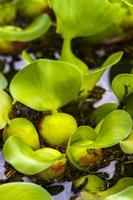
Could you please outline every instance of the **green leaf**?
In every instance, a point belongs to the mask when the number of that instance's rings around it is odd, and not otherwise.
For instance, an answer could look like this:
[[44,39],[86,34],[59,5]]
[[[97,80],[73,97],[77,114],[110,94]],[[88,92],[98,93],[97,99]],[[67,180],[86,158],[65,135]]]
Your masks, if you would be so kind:
[[[34,151],[28,146],[19,138],[15,136],[10,136],[6,141],[3,148],[3,154],[6,161],[10,164],[18,171],[24,174],[29,175],[33,175],[38,173],[49,168],[51,166],[52,166],[55,161],[59,159],[62,155],[60,152],[54,149],[50,148],[45,148],[35,151]],[[43,157],[42,155],[43,153]]]
[[124,73],[126,74],[121,74],[116,76],[113,80],[112,84],[112,88],[116,96],[119,100],[123,100],[126,97],[133,93],[133,74],[128,74]]
[[78,197],[74,200],[96,200],[97,198],[98,197],[93,194],[91,194],[87,192],[84,191],[80,193],[79,197]]
[[7,93],[2,90],[0,90],[0,129],[3,129],[5,127],[8,120],[8,115],[10,111],[12,103],[12,101],[10,97]]
[[105,104],[104,104],[100,106],[94,110],[93,115],[94,116],[92,116],[97,123],[101,121],[103,119],[111,112],[117,109],[118,108],[118,104],[116,103],[107,103]]
[[100,0],[102,1],[96,0],[88,0],[90,1],[82,0],[53,0],[49,0],[51,7],[53,8],[57,18],[57,32],[58,32],[63,35],[64,38],[72,38],[76,37],[85,36],[95,35],[95,34],[100,32],[107,28],[110,24],[112,24],[119,12],[120,5],[118,4],[113,4],[106,0]]
[[106,116],[105,119],[104,119],[97,137],[96,136],[96,140],[90,146],[90,147],[97,148],[104,148],[112,146],[122,141],[123,140],[128,137],[132,129],[132,119],[130,115],[125,111],[121,110],[116,110],[114,111],[113,111]]
[[12,95],[14,99],[34,109],[39,111],[56,110],[64,105],[65,105],[76,98],[79,92],[81,86],[82,80],[82,76],[80,71],[74,66],[70,64],[65,62],[48,60],[41,59],[33,62],[25,68],[18,72],[11,82],[10,89]]
[[49,28],[51,24],[51,22],[50,17],[46,14],[42,14],[33,21],[27,28],[23,29],[19,27],[11,26],[6,26],[0,27],[0,38],[5,40],[8,41],[19,41],[24,42],[31,41],[43,35]]
[[77,169],[81,170],[83,169],[80,165],[76,160],[74,156],[73,155],[73,151],[77,150],[76,151],[76,156],[77,154],[80,158],[80,154],[81,155],[86,153],[86,150],[95,139],[97,135],[95,131],[91,127],[85,126],[80,126],[74,134],[73,132],[73,134],[70,138],[68,143],[67,150],[66,149],[67,156],[69,160]]
[[95,140],[97,135],[95,131],[91,127],[87,126],[80,126],[76,131],[70,138],[69,141],[68,146],[71,145],[69,146],[80,144],[80,142],[87,141],[88,141],[89,144],[91,142],[89,141]]
[[[104,183],[104,181],[102,179],[95,175],[85,175],[87,176],[83,176],[74,180],[73,182],[73,186],[75,190],[76,190],[81,187],[82,187],[82,191],[86,191],[90,193],[95,193],[104,189],[105,188]],[[86,183],[83,188],[82,185],[85,183]]]
[[84,96],[88,95],[88,91],[89,93],[94,87],[101,77],[105,71],[105,70],[119,62],[123,55],[123,52],[119,51],[121,52],[112,53],[114,54],[110,55],[100,68],[100,69],[93,71],[90,73],[89,72],[87,76],[86,74],[83,78],[83,82],[81,90],[83,91],[82,94]]
[[85,168],[99,164],[103,157],[103,154],[101,148],[106,148],[115,145],[123,140],[128,137],[132,129],[132,119],[129,114],[125,111],[121,110],[115,110],[108,114],[105,118],[100,124],[100,128],[97,128],[98,133],[93,129],[90,127],[79,127],[75,133],[70,137],[68,144],[66,153],[69,160],[75,167],[81,170],[85,170]]
[[127,177],[123,177],[125,178],[122,178],[112,187],[102,192],[99,192],[99,195],[103,197],[103,200],[106,196],[107,197],[111,195],[116,194],[127,188],[132,185],[133,185],[133,178]]
[[131,200],[133,197],[133,186],[131,186],[122,191],[116,194],[110,196],[102,200],[123,200],[121,199],[126,200]]
[[95,199],[104,200],[132,200],[133,192],[133,178],[126,177],[121,179],[114,185],[114,186],[102,192],[93,193],[89,192],[81,192],[79,197],[75,199],[78,200],[97,200]]
[[133,153],[133,129],[131,133],[129,136],[126,140],[121,141],[120,144],[121,149],[124,153],[131,154]]
[[34,60],[25,50],[22,52],[22,56],[23,58],[28,64],[33,62]]
[[133,93],[131,93],[124,101],[124,108],[132,117],[133,119]]
[[6,1],[4,0],[5,1],[0,3],[0,25],[10,24],[13,23],[16,17],[16,4],[15,6],[14,2],[5,2]]
[[0,89],[2,89],[2,90],[6,88],[8,86],[8,82],[4,75],[1,73],[0,74]]
[[2,200],[7,200],[11,199],[16,200],[52,200],[52,198],[48,192],[43,188],[38,185],[32,183],[16,182],[15,183],[11,183],[1,184],[0,187],[0,196]]
[[133,7],[133,0],[120,0],[129,6]]
[[44,12],[44,11],[48,6],[48,0],[31,0],[25,1],[21,0],[17,0],[16,2],[16,6],[19,14],[24,18],[33,18],[37,15],[43,12]]
[[8,126],[4,129],[4,133],[3,136],[4,142],[8,137],[12,136],[16,136],[23,140],[25,143],[33,149],[35,149],[33,150],[39,149],[40,145],[39,138],[38,134],[33,124],[28,120],[24,118],[16,118],[10,121]]

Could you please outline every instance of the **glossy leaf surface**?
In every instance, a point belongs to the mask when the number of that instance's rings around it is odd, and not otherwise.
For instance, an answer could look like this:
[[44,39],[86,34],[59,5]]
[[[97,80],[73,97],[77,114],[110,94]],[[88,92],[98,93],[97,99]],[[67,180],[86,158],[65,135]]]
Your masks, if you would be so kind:
[[100,129],[99,133],[96,139],[92,145],[95,148],[103,148],[115,145],[116,144],[125,139],[130,133],[132,129],[132,119],[128,113],[122,110],[115,110],[108,114],[103,121],[103,122]]
[[127,177],[123,177],[125,178],[121,178],[115,185],[108,189],[104,191],[99,193],[101,197],[102,195],[103,199],[111,195],[116,194],[122,191],[130,186],[132,186],[133,184],[133,178]]
[[102,75],[105,71],[106,70],[110,67],[111,67],[117,63],[119,62],[123,55],[123,52],[119,51],[121,52],[112,53],[114,54],[110,55],[100,68],[100,69],[93,71],[90,73],[89,72],[87,76],[87,74],[82,78],[84,78],[83,81],[84,79],[83,84],[81,90],[83,90],[82,95],[85,95],[85,97],[88,93],[89,92],[92,90],[101,77]]
[[3,129],[5,127],[8,120],[8,115],[10,111],[12,103],[12,101],[10,97],[7,93],[2,90],[0,90],[0,129]]
[[25,143],[33,149],[35,149],[33,150],[39,149],[40,145],[39,138],[38,134],[33,124],[28,120],[24,118],[16,118],[11,120],[9,125],[5,128],[3,134],[4,132],[3,136],[4,142],[8,137],[12,136],[16,136],[23,140]]
[[93,35],[102,31],[108,27],[115,19],[119,11],[119,4],[113,4],[106,0],[100,0],[102,1],[96,0],[88,0],[90,1],[84,0],[80,1],[80,0],[51,0],[49,1],[51,6],[54,10],[57,18],[57,31],[62,34],[65,38],[72,38],[82,36],[88,36]]
[[75,190],[81,187],[84,182],[86,182],[85,186],[83,188],[82,186],[82,191],[86,191],[91,193],[95,193],[99,191],[104,190],[104,181],[102,179],[95,175],[88,175],[81,177],[75,180],[74,179],[73,186]]
[[123,2],[130,6],[133,6],[133,0],[122,0]]
[[8,82],[4,75],[1,73],[0,74],[0,89],[4,89],[8,86]]
[[[24,174],[31,175],[37,174],[38,173],[49,168],[51,165],[63,155],[58,151],[54,149],[50,148],[45,148],[39,151],[34,151],[28,146],[22,140],[15,136],[10,136],[5,143],[3,148],[3,152],[5,160],[9,163],[18,171]],[[43,153],[43,157],[42,155]]]
[[103,156],[102,153],[101,148],[106,148],[117,144],[122,141],[129,136],[130,133],[132,128],[132,119],[128,113],[122,110],[115,110],[108,114],[97,129],[97,133],[93,128],[85,126],[87,127],[82,126],[78,128],[76,132],[70,137],[66,152],[69,160],[75,167],[81,170],[83,169],[84,170],[86,168],[81,166],[81,164],[86,163],[89,165],[98,164],[101,160]]
[[121,74],[117,76],[116,76],[113,81],[112,84],[112,88],[116,96],[119,100],[121,100],[126,97],[132,93],[133,93],[133,74]]
[[74,66],[68,63],[59,61],[45,60],[41,59],[32,63],[25,68],[18,72],[11,82],[10,89],[11,93],[15,100],[17,100],[22,103],[38,111],[55,110],[75,99],[78,94],[79,91],[81,86],[82,78],[81,72]]
[[33,21],[26,29],[22,29],[18,27],[12,26],[6,26],[0,27],[0,38],[5,40],[8,41],[18,41],[25,42],[33,40],[39,37],[45,33],[49,28],[51,24],[51,22],[50,17],[46,14],[42,14]]
[[2,200],[7,200],[11,199],[16,200],[52,200],[52,198],[48,192],[43,188],[38,185],[30,183],[26,183],[16,182],[15,183],[11,183],[1,184],[0,187],[0,196]]
[[133,131],[132,131],[128,138],[120,142],[120,145],[121,149],[124,153],[131,154],[133,153]]
[[116,194],[110,196],[102,200],[123,200],[121,199],[126,200],[131,200],[133,197],[133,186],[131,186],[122,191]]
[[116,103],[108,103],[104,104],[100,106],[94,110],[94,116],[93,116],[95,121],[98,122],[105,118],[107,115],[108,114],[114,110],[116,110],[118,108],[118,104]]

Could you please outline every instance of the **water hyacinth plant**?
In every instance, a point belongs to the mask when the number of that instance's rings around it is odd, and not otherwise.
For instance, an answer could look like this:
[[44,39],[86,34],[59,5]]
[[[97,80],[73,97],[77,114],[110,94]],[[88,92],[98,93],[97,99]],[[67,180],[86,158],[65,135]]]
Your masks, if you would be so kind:
[[[126,36],[123,23],[130,21],[127,26],[132,23],[132,1],[124,0],[46,0],[30,0],[26,1],[18,0],[0,0],[0,9],[5,8],[5,12],[0,12],[0,40],[3,51],[10,49],[15,54],[12,44],[27,45],[22,54],[26,63],[21,70],[15,71],[14,60],[19,61],[21,55],[17,55],[10,58],[6,57],[9,66],[12,70],[11,74],[0,64],[0,147],[2,152],[0,159],[0,172],[5,162],[5,174],[2,183],[15,181],[15,183],[0,184],[0,197],[4,200],[14,199],[19,200],[25,199],[52,200],[54,195],[58,190],[54,193],[49,188],[59,187],[63,181],[64,186],[72,182],[73,195],[75,200],[119,200],[124,197],[127,200],[131,200],[133,195],[132,189],[133,189],[132,166],[133,142],[133,108],[132,104],[133,92],[133,75],[127,73],[116,76],[112,82],[112,90],[118,101],[106,103],[96,108],[95,102],[102,98],[104,89],[96,86],[103,73],[112,66],[119,66],[119,61],[124,62],[126,55],[125,53],[123,57],[123,49],[127,53],[131,48],[122,47],[116,43],[121,44],[125,40]],[[92,39],[97,46],[95,47],[95,68],[91,70],[89,64],[87,65],[85,61],[76,56],[72,43],[78,41],[88,41]],[[107,38],[115,27],[114,34],[114,40]],[[70,195],[64,193],[61,199],[70,200]],[[105,176],[109,167],[111,167],[111,175]],[[55,37],[52,41],[49,46],[50,37]],[[99,91],[102,90],[101,96],[94,91]],[[12,9],[12,13],[8,20],[8,14]],[[116,44],[112,47],[107,45],[111,43]],[[126,170],[126,166],[129,167],[128,173]],[[48,189],[50,195],[44,188]],[[87,46],[87,50],[92,47]],[[3,160],[1,165],[1,156]],[[89,57],[87,58],[91,64]]]
[[[89,188],[89,184],[87,182],[86,186],[87,187],[82,190],[84,190],[78,198],[76,198],[76,200],[80,200],[85,199],[85,200],[90,199],[94,200],[98,198],[98,199],[103,200],[114,200],[112,199],[118,200],[122,200],[120,199],[124,198],[128,200],[132,199],[133,191],[132,193],[133,183],[133,179],[128,177],[127,178],[123,178],[121,179],[112,187],[111,188],[104,191],[103,192],[101,187],[101,190],[101,191],[99,190],[100,188],[97,189],[97,191],[93,192],[90,190],[89,189],[89,193],[85,191],[85,190]],[[97,186],[99,183],[99,186],[101,181],[101,186],[102,186],[102,180],[98,180],[100,179],[97,177],[94,178],[97,180]],[[86,177],[82,177],[82,179],[76,180],[76,181],[75,185],[80,184],[81,180],[84,181],[82,180]],[[94,177],[91,177],[91,181],[90,184],[92,187],[93,183]]]
[[[67,149],[67,155],[70,161],[73,165],[79,169],[84,170],[87,168],[85,167],[91,167],[97,165],[102,161],[103,157],[102,148],[106,148],[114,145],[122,141],[130,135],[132,128],[132,120],[130,116],[127,112],[121,110],[117,110],[110,113],[103,119],[102,123],[100,123],[100,129],[98,126],[97,130],[94,130],[90,127],[84,126],[79,127],[77,130],[70,138]],[[119,122],[115,120],[117,119],[115,118],[119,118]],[[117,131],[117,136],[116,134]]]

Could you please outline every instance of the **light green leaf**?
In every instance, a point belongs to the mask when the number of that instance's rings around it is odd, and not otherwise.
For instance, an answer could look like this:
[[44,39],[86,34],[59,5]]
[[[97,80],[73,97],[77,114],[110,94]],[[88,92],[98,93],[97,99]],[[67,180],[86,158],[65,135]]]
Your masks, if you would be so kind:
[[77,150],[76,151],[76,156],[77,154],[80,158],[80,154],[81,155],[86,153],[86,150],[95,139],[97,134],[96,133],[91,127],[87,126],[80,126],[77,130],[70,138],[68,143],[67,150],[66,149],[67,156],[70,162],[77,168],[81,170],[82,170],[82,168],[76,160],[74,156],[73,155],[73,151]]
[[79,127],[75,133],[70,137],[68,144],[66,153],[69,160],[75,167],[81,170],[85,170],[86,168],[90,166],[94,166],[97,164],[99,164],[103,157],[103,154],[101,148],[106,148],[115,145],[123,140],[128,137],[131,131],[132,127],[132,119],[129,114],[125,111],[121,110],[115,110],[108,114],[105,118],[100,125],[100,128],[96,128],[98,129],[98,133],[93,129],[90,127]]
[[131,154],[133,153],[133,129],[132,131],[127,139],[120,142],[120,145],[121,149],[124,153]]
[[100,129],[98,136],[97,135],[96,139],[93,144],[89,146],[91,147],[98,148],[104,148],[112,146],[120,142],[129,136],[130,133],[132,129],[132,119],[130,115],[125,111],[121,110],[115,110],[108,114],[103,121],[103,122]]
[[118,4],[113,4],[106,0],[88,0],[90,1],[84,0],[55,0],[49,0],[51,7],[53,8],[57,18],[57,32],[58,32],[63,35],[64,38],[72,38],[76,37],[85,36],[95,35],[95,34],[100,32],[107,28],[110,24],[112,24],[119,12],[120,5]]
[[101,77],[105,71],[105,70],[119,62],[123,55],[123,52],[119,51],[121,52],[112,53],[114,54],[110,55],[100,68],[100,69],[93,71],[90,73],[89,72],[87,76],[87,73],[83,78],[83,82],[81,90],[83,91],[82,94],[83,95],[85,96],[89,94],[87,93],[92,90]]
[[8,86],[8,82],[4,75],[1,73],[0,74],[0,89],[4,89]]
[[5,127],[8,120],[8,115],[10,111],[12,103],[12,101],[10,97],[7,93],[2,90],[0,90],[0,129],[3,129]]
[[99,122],[107,116],[108,114],[114,110],[116,110],[118,108],[118,104],[116,103],[108,103],[104,104],[95,109],[93,113],[94,117],[93,115],[94,120],[98,123]]
[[0,187],[0,196],[2,200],[7,200],[11,199],[16,200],[52,200],[52,198],[48,192],[43,188],[38,185],[32,183],[16,182],[15,183],[11,183],[1,184]]
[[24,42],[31,41],[43,35],[49,28],[51,24],[51,22],[50,18],[47,14],[43,14],[38,17],[25,29],[19,28],[21,27],[10,26],[6,26],[0,27],[0,38],[5,40],[8,41],[19,41]]
[[16,4],[15,6],[14,2],[6,2],[4,1],[6,0],[2,0],[5,2],[1,2],[0,3],[0,25],[10,24],[13,23],[16,17]]
[[[69,146],[80,144],[80,142],[83,142],[83,144],[85,140],[86,142],[84,143],[88,142],[86,143],[90,143],[90,141],[95,140],[97,135],[93,128],[92,128],[88,126],[80,126],[72,136],[70,137],[68,145],[71,145]],[[86,144],[85,145],[86,147]]]
[[16,6],[19,14],[24,18],[33,18],[37,15],[43,12],[44,12],[44,11],[48,6],[48,0],[30,0],[26,1],[22,0],[16,0]]
[[74,66],[70,64],[65,62],[48,60],[41,59],[34,62],[33,62],[25,68],[18,72],[11,82],[10,89],[11,93],[15,100],[16,100],[36,110],[41,111],[45,111],[50,110],[52,111],[57,109],[68,103],[76,98],[79,92],[81,86],[82,80],[82,76],[80,71]]
[[73,186],[75,190],[81,187],[82,187],[82,186],[84,183],[84,182],[86,183],[84,187],[82,189],[82,191],[86,191],[90,193],[95,193],[102,190],[103,191],[105,187],[104,185],[104,181],[102,179],[95,175],[85,175],[87,176],[83,176],[74,180],[73,182]]
[[99,192],[99,195],[103,197],[103,200],[106,196],[107,197],[111,195],[116,194],[127,188],[128,188],[128,187],[133,185],[133,178],[127,177],[123,177],[125,178],[122,178],[112,187],[102,192]]
[[124,73],[126,74],[121,74],[116,76],[113,80],[112,84],[112,88],[116,96],[119,100],[123,100],[126,97],[132,93],[133,93],[133,74],[128,74]]
[[114,186],[102,192],[93,193],[89,192],[84,192],[84,191],[80,193],[80,196],[75,200],[97,200],[95,199],[104,200],[132,200],[133,192],[133,178],[126,177],[121,179],[120,179]]
[[39,149],[40,145],[39,138],[38,134],[33,124],[28,120],[24,118],[14,118],[16,119],[12,119],[9,124],[4,130],[3,136],[4,142],[8,137],[12,136],[16,136],[23,140],[25,143],[33,149],[35,149],[33,150]]
[[[51,166],[52,166],[55,161],[59,159],[62,155],[60,152],[54,149],[50,148],[43,148],[41,153],[41,149],[36,151],[34,151],[28,146],[19,138],[15,136],[10,136],[6,141],[3,148],[3,153],[5,160],[9,163],[18,171],[24,174],[29,175],[33,175],[38,173],[49,168]],[[42,155],[43,152],[43,157]]]
[[34,60],[25,50],[22,52],[22,56],[24,59],[28,64],[33,62]]
[[133,6],[133,0],[120,0],[125,3],[129,6]]
[[123,200],[121,199],[126,200],[132,200],[133,196],[133,186],[131,186],[122,191],[118,193],[105,198],[105,199],[102,200]]

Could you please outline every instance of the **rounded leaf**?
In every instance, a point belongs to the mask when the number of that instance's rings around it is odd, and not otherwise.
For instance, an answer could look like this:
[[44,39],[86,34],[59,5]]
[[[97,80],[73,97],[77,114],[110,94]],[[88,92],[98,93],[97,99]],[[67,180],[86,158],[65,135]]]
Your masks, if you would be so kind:
[[57,31],[62,34],[65,38],[71,38],[83,36],[89,36],[94,35],[102,31],[107,28],[110,24],[112,24],[119,12],[120,5],[118,4],[113,4],[111,3],[107,0],[88,0],[90,1],[84,0],[62,0],[49,0],[51,6],[54,10],[57,18]]
[[11,83],[10,88],[11,93],[15,100],[16,100],[36,110],[41,111],[56,110],[76,98],[80,89],[81,84],[82,80],[81,72],[74,66],[70,64],[65,62],[48,60],[41,59],[32,63],[26,67],[16,74]]
[[123,200],[121,199],[126,200],[132,200],[133,196],[133,186],[131,186],[129,187],[124,190],[120,192],[105,198],[102,200]]
[[7,200],[11,199],[16,200],[52,200],[52,198],[48,192],[43,188],[38,185],[32,183],[28,183],[24,182],[23,183],[19,182],[14,182],[16,183],[11,183],[1,184],[0,187],[0,196],[2,200]]
[[8,137],[12,136],[16,136],[23,140],[25,143],[33,149],[35,149],[33,150],[39,149],[40,145],[38,134],[33,124],[28,120],[24,118],[16,118],[12,120],[11,119],[9,126],[4,129],[3,138],[4,142]]
[[121,149],[124,153],[131,154],[133,153],[133,130],[127,139],[120,142],[120,145]]
[[19,138],[15,136],[10,136],[5,143],[3,148],[3,152],[5,160],[9,163],[18,171],[24,174],[31,175],[37,174],[38,173],[49,168],[51,166],[52,166],[55,161],[62,156],[62,154],[56,150],[51,148],[45,148],[39,151],[34,151]]
[[4,89],[8,86],[8,82],[4,75],[1,73],[0,74],[0,89]]
[[130,115],[125,111],[121,110],[116,110],[114,111],[113,111],[106,116],[102,123],[97,137],[96,136],[96,140],[91,144],[89,148],[104,148],[112,146],[120,142],[129,136],[130,133],[132,129],[132,119]]
[[38,38],[44,34],[49,28],[51,24],[51,22],[50,18],[47,14],[43,14],[39,16],[27,27],[28,28],[23,29],[19,27],[15,26],[6,26],[0,27],[0,38],[6,41],[19,41],[24,42],[31,41],[37,38]]
[[94,116],[92,116],[97,123],[101,121],[103,119],[111,112],[114,110],[116,110],[118,108],[118,104],[116,103],[107,103],[105,104],[104,104],[95,109],[93,113]]
[[3,129],[5,127],[8,120],[8,115],[10,111],[12,103],[12,101],[9,95],[5,92],[1,90],[0,91],[0,129]]
[[112,84],[112,88],[117,98],[120,100],[124,99],[126,97],[132,93],[133,93],[133,74],[128,74],[124,73],[126,74],[121,74],[116,76],[113,80]]
[[[95,175],[85,175],[87,176],[83,176],[75,180],[74,179],[73,186],[75,190],[81,187],[83,188],[82,189],[82,191],[86,191],[91,193],[95,193],[99,191],[104,189],[105,185],[104,187],[104,181],[102,179]],[[81,186],[83,185],[83,183],[84,185],[84,187]],[[84,183],[86,183],[85,185]]]

